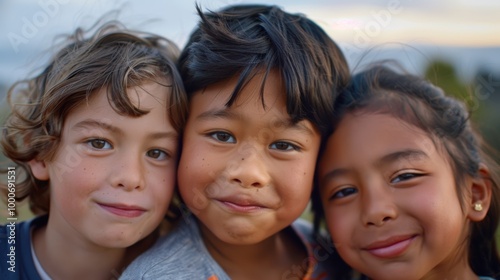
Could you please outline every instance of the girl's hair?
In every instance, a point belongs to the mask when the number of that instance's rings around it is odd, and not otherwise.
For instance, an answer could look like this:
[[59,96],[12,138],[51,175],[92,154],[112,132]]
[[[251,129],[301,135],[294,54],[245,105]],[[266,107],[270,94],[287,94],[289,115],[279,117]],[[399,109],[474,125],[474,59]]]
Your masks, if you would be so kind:
[[168,98],[168,116],[174,128],[181,134],[187,114],[187,99],[181,78],[175,66],[175,60],[180,52],[177,46],[166,38],[147,33],[127,30],[117,20],[103,24],[89,38],[81,28],[65,39],[64,45],[50,61],[43,71],[34,78],[17,82],[9,89],[8,96],[11,112],[4,126],[1,143],[5,155],[17,164],[25,173],[25,178],[16,184],[16,199],[20,201],[29,198],[31,210],[36,214],[49,213],[49,182],[37,180],[31,172],[28,162],[34,159],[43,160],[51,160],[57,150],[66,116],[72,109],[86,102],[102,88],[107,89],[107,97],[112,108],[120,115],[138,117],[148,112],[135,107],[126,93],[128,88],[152,82],[171,88],[171,93]]
[[348,81],[349,71],[345,58],[336,43],[314,22],[302,15],[288,13],[276,6],[260,5],[238,5],[226,6],[222,11],[202,13],[200,6],[196,7],[201,20],[191,35],[179,58],[179,68],[182,75],[188,96],[213,84],[238,76],[238,81],[231,96],[226,105],[231,106],[241,90],[255,74],[261,71],[265,73],[261,94],[266,79],[271,70],[278,70],[285,86],[286,93],[287,111],[293,123],[306,119],[315,124],[323,136],[327,135],[332,109],[333,101],[341,88],[345,87]]
[[[446,95],[441,89],[422,79],[412,75],[399,73],[380,63],[354,76],[346,90],[340,94],[334,106],[333,130],[348,112],[379,113],[388,114],[417,127],[428,134],[438,148],[442,149],[452,167],[459,197],[464,197],[464,186],[466,177],[478,178],[482,176],[479,172],[480,164],[486,165],[491,173],[486,179],[492,183],[492,195],[490,207],[484,220],[472,223],[468,248],[470,265],[477,275],[496,277],[500,276],[500,260],[496,244],[495,233],[499,225],[500,213],[500,166],[487,153],[491,149],[472,128],[469,118],[469,113],[462,102]],[[315,226],[316,232],[324,218],[317,182],[313,196],[313,210],[315,214]],[[337,266],[340,276],[349,278],[349,269],[345,264]],[[462,199],[462,209],[467,207]]]

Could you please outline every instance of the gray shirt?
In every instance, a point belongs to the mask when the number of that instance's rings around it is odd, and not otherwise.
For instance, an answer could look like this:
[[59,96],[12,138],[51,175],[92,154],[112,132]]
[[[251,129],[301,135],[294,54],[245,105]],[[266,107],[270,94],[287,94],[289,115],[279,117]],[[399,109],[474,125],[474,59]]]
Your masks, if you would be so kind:
[[[175,229],[166,236],[160,238],[154,246],[131,263],[123,273],[120,278],[125,280],[150,279],[172,279],[181,280],[185,279],[220,280],[226,280],[230,279],[226,273],[211,256],[207,250],[202,240],[196,220],[192,215],[185,217]],[[291,231],[297,235],[297,239],[302,241],[308,252],[308,259],[312,265],[302,271],[299,267],[292,268],[284,274],[285,279],[301,279],[295,276],[308,270],[308,275],[307,279],[328,279],[326,271],[322,265],[321,261],[329,256],[329,249],[332,245],[324,244],[312,243],[312,228],[310,224],[303,220],[298,220],[291,225]]]

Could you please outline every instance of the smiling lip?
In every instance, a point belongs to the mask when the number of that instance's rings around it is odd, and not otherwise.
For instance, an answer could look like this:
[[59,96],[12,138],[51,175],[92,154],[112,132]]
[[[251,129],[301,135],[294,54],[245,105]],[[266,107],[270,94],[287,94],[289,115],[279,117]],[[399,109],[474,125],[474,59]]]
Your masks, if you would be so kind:
[[99,206],[105,210],[115,215],[123,217],[127,217],[132,218],[140,216],[147,211],[143,208],[138,206],[134,206],[119,204],[106,204],[98,203]]
[[262,209],[267,208],[260,203],[259,203],[251,199],[246,198],[230,197],[226,197],[224,198],[214,199],[221,204],[227,209],[237,212],[244,213],[249,213],[258,211]]
[[373,255],[377,257],[384,258],[393,258],[398,256],[405,252],[412,242],[415,239],[416,235],[406,235],[402,236],[395,236],[382,241],[375,242],[364,248],[363,249],[367,251]]

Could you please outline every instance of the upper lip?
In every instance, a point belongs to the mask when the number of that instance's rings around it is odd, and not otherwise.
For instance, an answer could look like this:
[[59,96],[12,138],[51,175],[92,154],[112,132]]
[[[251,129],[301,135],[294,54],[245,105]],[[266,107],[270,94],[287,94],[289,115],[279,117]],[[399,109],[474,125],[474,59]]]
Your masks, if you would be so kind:
[[238,205],[243,206],[255,206],[259,207],[266,208],[266,207],[263,203],[259,202],[251,197],[244,195],[228,195],[230,196],[225,196],[217,198],[215,199],[222,202],[227,202]]
[[362,249],[368,250],[372,250],[380,248],[388,247],[389,246],[400,242],[414,237],[416,235],[412,234],[403,234],[405,235],[400,235],[394,236],[381,240],[371,243],[367,246],[366,246]]
[[146,209],[140,206],[135,205],[131,205],[119,203],[114,203],[98,202],[98,204],[108,207],[119,208],[117,209],[127,210],[146,211]]

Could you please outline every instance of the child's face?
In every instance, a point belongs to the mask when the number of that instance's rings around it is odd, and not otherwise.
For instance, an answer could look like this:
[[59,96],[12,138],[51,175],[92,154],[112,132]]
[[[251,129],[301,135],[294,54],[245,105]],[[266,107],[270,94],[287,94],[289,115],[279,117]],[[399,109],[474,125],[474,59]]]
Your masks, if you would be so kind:
[[318,166],[320,190],[328,227],[334,242],[340,254],[348,264],[375,279],[394,279],[394,275],[405,275],[405,279],[420,279],[425,275],[437,272],[441,267],[458,262],[468,263],[466,259],[457,260],[466,248],[466,214],[462,211],[455,187],[454,177],[449,163],[436,148],[431,139],[421,130],[389,115],[365,113],[363,114],[347,114],[327,143],[327,147]]
[[82,239],[100,246],[114,248],[130,246],[150,233],[157,227],[165,214],[174,190],[176,170],[176,155],[178,147],[178,135],[168,120],[166,100],[170,90],[155,83],[149,83],[138,87],[131,88],[128,93],[132,101],[141,109],[151,110],[146,114],[136,118],[118,115],[108,103],[105,90],[101,89],[89,101],[73,109],[65,120],[60,144],[54,159],[45,163],[47,175],[50,180],[51,196],[49,222],[48,226],[65,233],[72,238]]
[[284,89],[277,72],[272,72],[268,78],[264,89],[265,109],[259,96],[262,76],[256,76],[243,90],[233,105],[227,109],[225,105],[236,83],[236,78],[209,87],[194,94],[190,103],[190,113],[186,127],[183,142],[183,150],[179,167],[179,188],[184,201],[202,223],[202,231],[225,242],[233,244],[252,244],[263,240],[278,232],[298,218],[307,205],[311,193],[314,169],[320,142],[320,134],[311,122],[305,120],[295,124],[290,122],[290,117],[286,110]]

